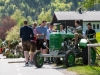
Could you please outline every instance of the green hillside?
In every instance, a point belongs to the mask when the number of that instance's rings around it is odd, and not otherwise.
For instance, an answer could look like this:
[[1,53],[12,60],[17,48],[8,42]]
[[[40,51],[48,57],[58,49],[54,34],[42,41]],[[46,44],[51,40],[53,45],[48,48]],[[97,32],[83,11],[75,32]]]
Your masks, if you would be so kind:
[[[76,10],[76,9],[78,6],[78,2],[82,0],[0,0],[0,17],[11,16],[15,11],[17,9],[21,10],[22,13],[23,11],[23,15],[24,17],[31,16],[33,20],[37,20],[38,15],[41,13],[42,9],[43,7],[44,9],[44,11],[49,11],[47,10],[51,9],[51,14],[53,14],[53,12],[57,9],[62,10],[60,11],[67,10]],[[61,7],[60,5],[60,8],[58,8],[60,3]],[[60,2],[61,3],[63,4],[61,6]],[[65,6],[66,3],[67,6]]]
[[[39,25],[43,19],[44,20],[51,21],[52,19],[52,18],[54,11],[75,11],[78,9],[76,8],[82,7],[80,6],[84,4],[79,5],[79,2],[85,1],[83,0],[0,0],[0,39],[4,40],[5,38],[8,39],[19,39],[19,31],[20,26],[24,25],[23,24],[23,21],[26,20],[28,20],[28,24],[32,24],[35,20]],[[97,5],[93,7],[88,9],[89,10],[100,10],[100,5]],[[90,2],[89,4],[91,4]],[[18,33],[16,33],[17,31]]]
[[[15,11],[17,9],[21,10],[22,13],[23,11],[23,15],[24,17],[31,16],[33,20],[37,20],[38,15],[39,15],[42,10],[43,7],[44,9],[44,11],[49,11],[47,10],[51,9],[51,14],[53,14],[53,13],[57,8],[58,10],[59,4],[61,5],[59,9],[60,11],[67,10],[74,10],[75,11],[77,7],[78,9],[78,2],[84,1],[82,0],[0,0],[0,17],[9,16],[11,16]],[[64,3],[62,5],[59,3]],[[66,8],[65,5],[65,4],[67,4]]]

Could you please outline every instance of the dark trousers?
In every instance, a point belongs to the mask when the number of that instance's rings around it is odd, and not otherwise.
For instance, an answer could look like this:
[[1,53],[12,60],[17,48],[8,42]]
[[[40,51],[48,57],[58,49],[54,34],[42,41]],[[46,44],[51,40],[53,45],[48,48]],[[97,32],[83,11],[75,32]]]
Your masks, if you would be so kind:
[[[53,57],[49,57],[48,56],[48,61],[51,62],[53,62]],[[49,47],[49,40],[47,40],[47,43],[48,49]],[[47,54],[49,54],[49,49],[48,50]],[[49,59],[51,58],[51,60]]]

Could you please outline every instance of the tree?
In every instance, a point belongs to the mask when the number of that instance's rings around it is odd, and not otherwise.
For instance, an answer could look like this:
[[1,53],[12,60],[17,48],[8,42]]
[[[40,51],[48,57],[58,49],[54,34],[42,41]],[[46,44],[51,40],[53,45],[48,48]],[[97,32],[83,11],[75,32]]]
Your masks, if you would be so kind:
[[28,24],[32,24],[33,23],[32,18],[31,16],[27,16]]
[[66,0],[52,0],[51,4],[51,8],[54,8],[54,11],[63,11],[70,10],[72,3],[73,2],[67,3]]
[[18,26],[14,26],[13,29],[12,27],[10,31],[7,31],[6,41],[7,40],[19,40],[19,35],[20,27]]
[[23,16],[24,11],[22,12],[18,9],[17,8],[13,15],[11,15],[11,19],[12,18],[18,23],[16,24],[21,24],[21,25],[18,26],[21,26],[23,22],[24,20],[28,20]]
[[17,25],[16,24],[15,20],[9,17],[5,17],[1,19],[0,34],[0,37],[3,41],[5,38],[7,30],[8,32],[13,26]]
[[86,8],[87,9],[88,9],[95,6],[96,5],[100,3],[100,0],[83,0],[83,2],[81,2],[82,7]]
[[52,18],[51,15],[51,9],[46,12],[45,12],[43,7],[42,11],[38,17],[38,21],[36,21],[40,24],[43,20],[49,21],[47,22],[50,22]]

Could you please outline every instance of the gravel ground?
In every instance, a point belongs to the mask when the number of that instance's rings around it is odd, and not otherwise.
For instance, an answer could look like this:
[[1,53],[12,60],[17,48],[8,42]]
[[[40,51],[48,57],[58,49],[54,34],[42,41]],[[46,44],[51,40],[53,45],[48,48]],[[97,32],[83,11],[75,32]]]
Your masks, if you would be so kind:
[[[66,68],[62,68],[58,66],[56,66],[53,64],[50,65],[51,67],[51,68],[56,70],[64,74],[65,75],[77,75],[77,74],[71,71],[67,71],[67,69]],[[3,54],[0,54],[0,58],[3,59],[7,58],[4,56],[1,55]],[[47,65],[50,66],[48,65],[50,64],[45,64]],[[21,58],[21,60],[22,60],[22,59]],[[8,61],[8,63],[9,63],[9,62]]]

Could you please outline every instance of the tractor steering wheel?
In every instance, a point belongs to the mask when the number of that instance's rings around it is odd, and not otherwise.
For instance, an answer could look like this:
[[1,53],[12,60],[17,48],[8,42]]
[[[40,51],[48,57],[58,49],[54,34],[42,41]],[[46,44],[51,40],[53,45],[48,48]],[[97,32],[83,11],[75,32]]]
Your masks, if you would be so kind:
[[72,30],[69,28],[67,28],[67,31],[73,33],[74,33],[73,30]]

